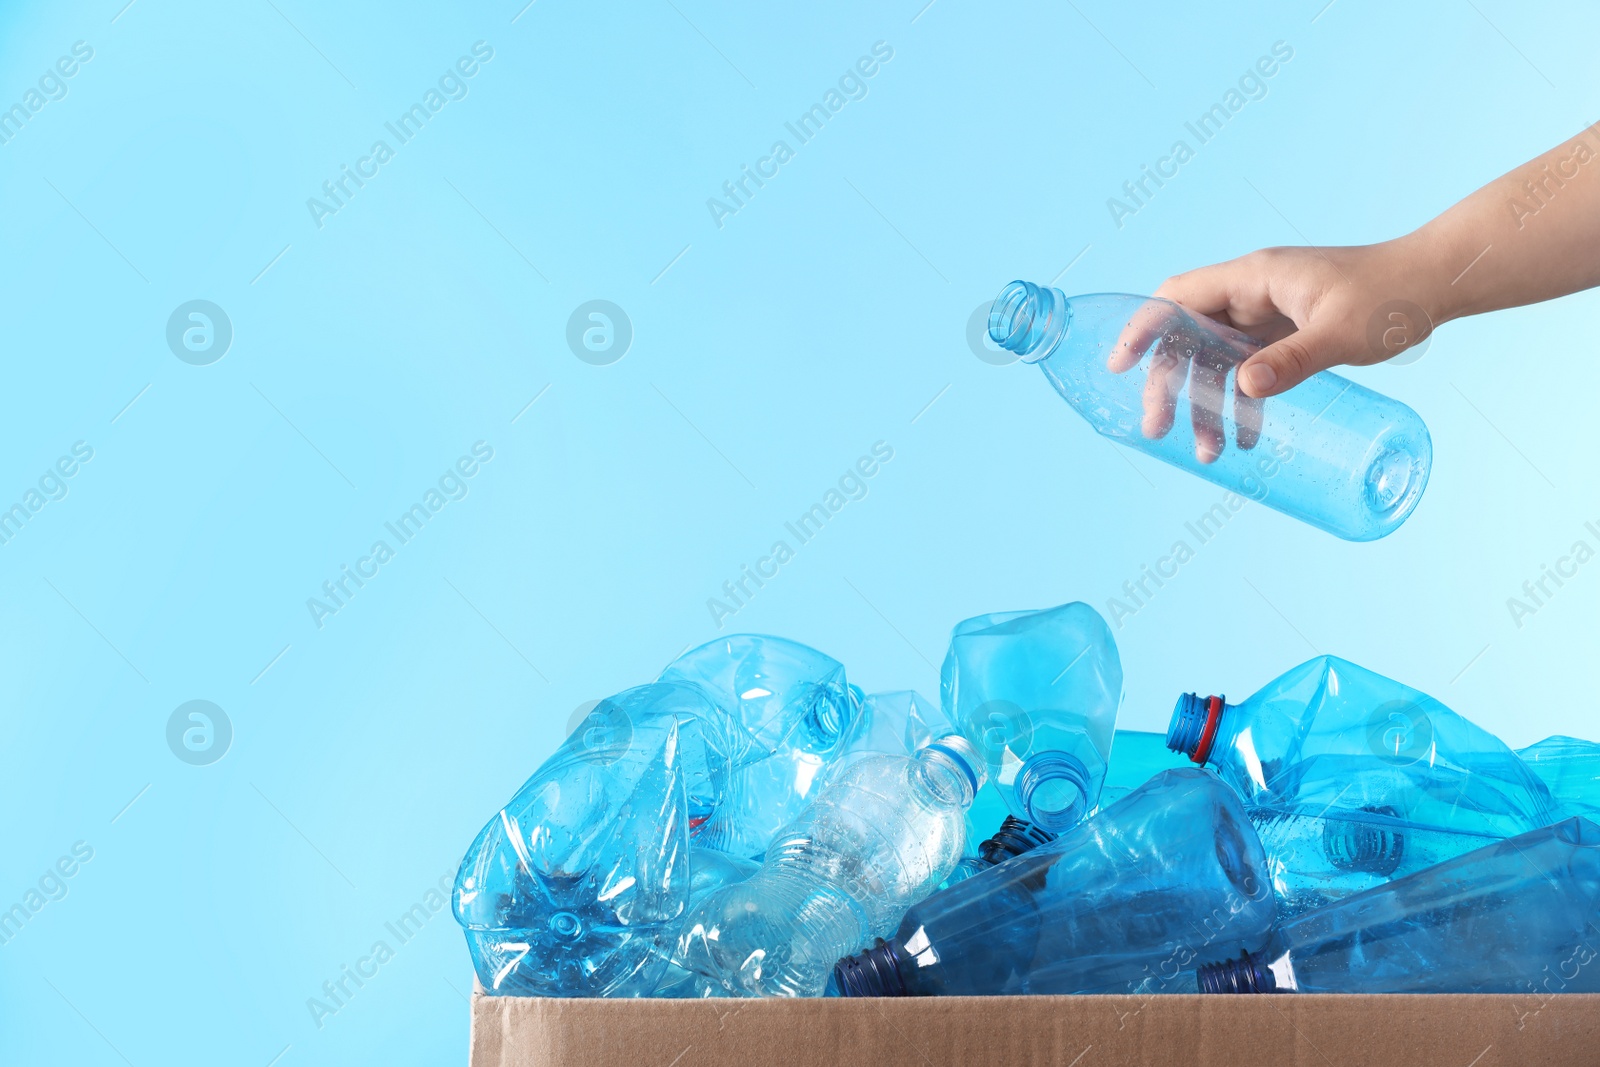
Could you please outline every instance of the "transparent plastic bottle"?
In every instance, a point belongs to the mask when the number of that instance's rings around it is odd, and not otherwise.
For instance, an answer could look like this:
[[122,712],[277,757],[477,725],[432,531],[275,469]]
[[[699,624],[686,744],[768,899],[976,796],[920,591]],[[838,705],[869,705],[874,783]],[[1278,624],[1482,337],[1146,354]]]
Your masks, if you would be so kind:
[[1079,822],[1096,804],[1105,775],[1123,679],[1119,656],[1108,625],[1090,605],[1076,602],[1044,610],[994,613],[967,619],[955,625],[941,672],[941,700],[946,717],[978,747],[1012,814],[1055,834]]
[[1280,921],[1376,887],[1493,843],[1498,838],[1413,825],[1395,817],[1389,809],[1349,811],[1252,807],[1247,812],[1266,853]]
[[848,752],[860,725],[860,693],[847,682],[843,665],[819,651],[790,640],[764,635],[738,634],[718,639],[684,653],[665,668],[658,681],[699,684],[717,701],[733,724],[734,748],[729,782],[714,813],[694,827],[694,844],[746,857],[760,857],[775,833],[802,810],[819,789],[825,770]]
[[1517,751],[1518,756],[1544,781],[1555,799],[1567,812],[1592,817],[1600,816],[1600,744],[1572,737],[1556,735]]
[[1191,767],[1164,771],[1120,801],[1050,842],[939,892],[909,909],[893,938],[837,963],[830,988],[845,996],[960,995],[1154,991],[1185,978],[1197,958],[1217,957],[1265,945],[1275,914],[1264,854],[1237,796],[1212,774]]
[[[1284,393],[1262,402],[1236,391],[1234,368],[1262,345],[1246,335],[1168,301],[1126,294],[1097,294],[1069,297],[1055,289],[1015,280],[1002,291],[991,309],[988,332],[995,343],[1040,366],[1054,388],[1101,434],[1346,539],[1363,542],[1385,536],[1404,522],[1422,495],[1431,465],[1431,439],[1421,418],[1410,407],[1331,373],[1321,372]],[[1210,460],[1197,457],[1197,437]]]
[[[718,890],[744,881],[760,869],[760,863],[709,849],[695,847],[689,849],[688,913],[692,913],[701,902]],[[652,996],[659,998],[684,998],[700,996],[702,992],[696,975],[680,967],[669,959],[665,965]],[[677,940],[675,936],[668,947],[668,955],[676,949]]]
[[601,702],[480,832],[461,861],[452,896],[453,913],[464,930],[480,984],[490,995],[647,997],[657,985],[689,902],[689,821],[713,810],[727,777],[725,720],[720,710],[699,687],[655,683],[630,690]]
[[1600,826],[1584,818],[1573,818],[1483,848],[1282,923],[1267,948],[1198,968],[1198,988],[1205,993],[1548,993],[1600,991]]
[[1340,811],[1385,810],[1415,826],[1506,838],[1555,821],[1562,815],[1546,787],[1502,741],[1426,694],[1342,659],[1323,655],[1291,669],[1237,706],[1221,697],[1186,694],[1178,700],[1167,735],[1168,747],[1214,769],[1251,804]]
[[982,780],[983,768],[970,744],[961,735],[949,735],[924,748],[916,757],[884,755],[861,760],[823,791],[800,821],[776,836],[759,872],[743,882],[715,892],[687,917],[674,962],[700,976],[703,995],[768,996],[813,996],[822,993],[835,960],[895,926],[907,906],[929,893],[947,877],[963,853],[966,810]]

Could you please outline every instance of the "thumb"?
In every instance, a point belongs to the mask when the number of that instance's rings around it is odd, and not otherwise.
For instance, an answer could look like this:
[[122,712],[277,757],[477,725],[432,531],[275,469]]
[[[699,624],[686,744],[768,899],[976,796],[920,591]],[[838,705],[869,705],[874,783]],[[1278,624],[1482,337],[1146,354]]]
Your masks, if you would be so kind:
[[1254,398],[1264,398],[1280,394],[1319,372],[1343,361],[1336,339],[1326,330],[1310,327],[1298,331],[1257,351],[1238,368],[1237,381],[1245,394]]

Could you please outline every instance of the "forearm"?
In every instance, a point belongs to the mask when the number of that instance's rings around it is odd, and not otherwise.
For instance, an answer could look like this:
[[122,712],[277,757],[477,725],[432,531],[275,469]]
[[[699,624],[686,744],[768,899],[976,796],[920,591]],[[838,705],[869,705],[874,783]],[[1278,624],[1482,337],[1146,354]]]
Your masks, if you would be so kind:
[[1599,123],[1478,190],[1399,242],[1425,275],[1428,310],[1436,324],[1454,318],[1546,300],[1600,284],[1600,127]]

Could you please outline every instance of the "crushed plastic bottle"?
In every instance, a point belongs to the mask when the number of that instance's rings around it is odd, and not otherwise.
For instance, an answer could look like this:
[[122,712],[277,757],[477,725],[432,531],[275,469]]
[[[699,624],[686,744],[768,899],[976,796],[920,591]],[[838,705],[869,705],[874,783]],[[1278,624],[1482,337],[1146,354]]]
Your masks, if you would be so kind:
[[721,710],[696,686],[652,683],[602,701],[476,837],[461,863],[452,895],[453,913],[464,930],[480,984],[492,995],[647,997],[657,985],[690,899],[688,822],[713,810],[728,775],[726,723]]
[[1012,814],[1055,834],[1076,824],[1096,805],[1105,774],[1123,681],[1119,656],[1109,628],[1093,607],[1076,602],[1044,610],[995,613],[970,618],[955,625],[941,672],[941,701],[946,717],[978,747]]
[[1184,768],[1164,771],[1114,805],[1049,842],[929,897],[908,910],[893,938],[837,963],[831,987],[844,996],[958,995],[1157,991],[1184,978],[1199,954],[1219,956],[1262,946],[1272,926],[1275,908],[1264,854],[1237,796],[1208,771]]
[[813,648],[775,636],[740,634],[718,639],[684,653],[665,668],[658,681],[697,684],[706,690],[735,724],[731,770],[725,791],[707,820],[695,822],[694,843],[744,857],[760,857],[775,833],[803,809],[820,786],[825,770],[849,750],[859,726],[860,692],[848,684],[843,665]]
[[1502,839],[1551,823],[1562,815],[1545,785],[1501,741],[1430,696],[1337,657],[1320,656],[1288,671],[1236,706],[1221,697],[1186,694],[1177,703],[1166,739],[1170,748],[1214,769],[1250,803],[1264,806],[1345,811],[1384,810],[1409,824]]
[[775,837],[760,871],[743,882],[716,891],[687,917],[674,962],[701,977],[702,995],[814,997],[823,991],[835,960],[896,925],[907,906],[925,896],[945,879],[963,853],[966,810],[985,773],[975,751],[963,737],[954,733],[927,746],[915,757],[881,755],[859,761],[821,793],[801,820]]
[[1384,884],[1495,842],[1496,837],[1411,825],[1385,809],[1355,811],[1253,807],[1247,812],[1266,852],[1280,921]]
[[[689,850],[689,877],[688,912],[692,912],[703,901],[718,890],[744,881],[761,868],[759,863],[710,849],[694,847]],[[688,998],[703,995],[696,975],[678,966],[668,958],[652,996],[659,998]],[[668,947],[668,955],[675,950],[677,941],[675,936]]]
[[1555,799],[1567,812],[1594,817],[1600,816],[1600,744],[1572,737],[1556,735],[1517,751],[1518,755],[1547,786]]
[[1407,518],[1421,498],[1431,467],[1431,440],[1422,419],[1406,405],[1326,371],[1265,402],[1249,398],[1236,388],[1234,369],[1262,345],[1244,334],[1166,300],[1126,294],[1065,295],[1056,289],[1016,280],[1004,288],[991,309],[988,334],[996,344],[1041,367],[1050,383],[1100,434],[1348,540],[1369,541],[1391,533]]
[[1198,968],[1197,984],[1203,993],[1563,993],[1600,991],[1600,827],[1580,816],[1488,846],[1282,923],[1265,951],[1250,951]]

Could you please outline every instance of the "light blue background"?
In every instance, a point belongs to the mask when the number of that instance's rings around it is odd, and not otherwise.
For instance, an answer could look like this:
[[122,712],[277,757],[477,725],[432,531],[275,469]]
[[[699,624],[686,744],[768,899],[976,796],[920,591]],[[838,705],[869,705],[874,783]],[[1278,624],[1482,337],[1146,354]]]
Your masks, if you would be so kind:
[[[0,507],[17,500],[79,439],[95,457],[0,550],[6,832],[0,856],[0,908],[17,901],[79,840],[95,854],[0,952],[0,1059],[7,1063],[307,1065],[464,1062],[470,963],[448,913],[438,913],[321,1029],[305,1004],[449,871],[479,826],[554,747],[579,704],[647,679],[683,647],[716,635],[706,603],[880,439],[895,457],[728,625],[798,637],[843,659],[858,685],[932,691],[949,626],[978,612],[1108,599],[1222,495],[1213,487],[1097,439],[1031,368],[981,362],[962,335],[971,311],[1017,275],[1080,291],[1150,291],[1168,274],[1273,243],[1358,243],[1399,234],[1596,118],[1595,12],[1503,0],[1191,5],[897,3],[784,6],[708,2],[380,4],[107,2],[6,4],[0,40],[0,101],[9,106],[80,39],[95,55],[0,151],[4,364]],[[1128,680],[1123,726],[1161,729],[1180,689],[1244,694],[1314,652],[1336,652],[1433,693],[1519,745],[1556,731],[1592,734],[1597,562],[1518,629],[1505,603],[1600,518],[1594,471],[1595,294],[1444,327],[1420,362],[1351,375],[1416,407],[1432,429],[1437,458],[1429,493],[1403,530],[1376,544],[1348,544],[1251,504],[1118,633]],[[480,439],[495,458],[321,630],[305,604]],[[1121,230],[1105,204],[1280,39],[1295,57]],[[320,230],[305,204],[480,39],[494,58]],[[190,699],[216,701],[233,722],[232,749],[209,767],[180,763],[164,738],[169,714]],[[621,362],[594,367],[566,347],[567,316],[591,298],[625,307],[636,336]],[[225,307],[236,336],[212,366],[181,363],[164,342],[169,313],[198,297]],[[880,40],[895,54],[808,145],[784,130]],[[782,138],[796,156],[720,229],[705,202]]]

